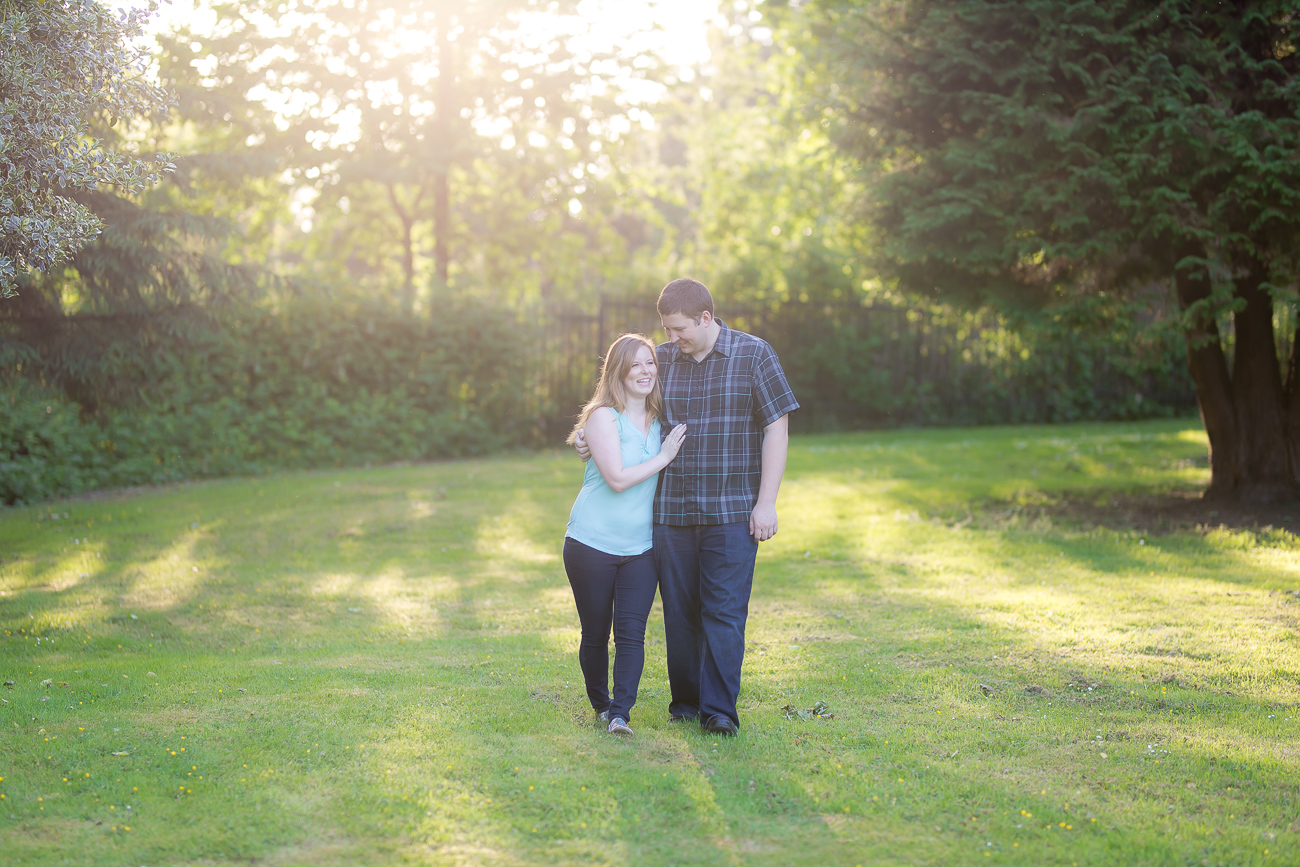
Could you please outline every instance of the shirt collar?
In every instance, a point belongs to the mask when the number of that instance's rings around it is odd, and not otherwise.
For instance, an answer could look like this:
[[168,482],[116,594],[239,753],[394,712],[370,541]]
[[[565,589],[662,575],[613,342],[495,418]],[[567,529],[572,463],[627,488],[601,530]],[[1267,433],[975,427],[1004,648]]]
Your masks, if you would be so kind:
[[725,357],[729,357],[732,352],[732,331],[721,319],[717,319],[720,329],[719,334],[712,351],[713,352]]

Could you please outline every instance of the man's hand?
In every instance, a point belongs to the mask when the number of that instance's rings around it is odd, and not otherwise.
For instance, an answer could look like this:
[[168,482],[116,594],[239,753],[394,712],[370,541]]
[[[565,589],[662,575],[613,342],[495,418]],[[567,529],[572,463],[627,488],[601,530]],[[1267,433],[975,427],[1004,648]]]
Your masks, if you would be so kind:
[[749,522],[749,531],[759,543],[771,538],[776,534],[778,527],[777,513],[774,505],[769,505],[760,503],[753,509]]
[[585,462],[590,458],[591,452],[586,440],[585,429],[580,429],[577,433],[575,440],[574,446],[581,460]]
[[788,416],[783,415],[764,428],[761,458],[761,475],[757,503],[750,516],[749,531],[757,542],[767,541],[777,533],[778,525],[775,504],[785,467],[788,444]]

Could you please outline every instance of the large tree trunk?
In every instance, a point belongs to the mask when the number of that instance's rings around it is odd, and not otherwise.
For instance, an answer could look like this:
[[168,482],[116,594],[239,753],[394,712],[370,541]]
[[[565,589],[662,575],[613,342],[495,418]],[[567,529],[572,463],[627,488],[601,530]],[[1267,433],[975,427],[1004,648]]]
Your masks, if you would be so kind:
[[[1206,497],[1229,497],[1233,495],[1237,445],[1237,423],[1233,412],[1232,384],[1214,316],[1203,314],[1194,318],[1185,331],[1189,368],[1196,390],[1199,409],[1209,442],[1210,483]],[[1186,311],[1198,302],[1208,299],[1211,291],[1208,275],[1202,266],[1196,265],[1177,270],[1175,281],[1180,307]],[[1184,252],[1185,257],[1198,255],[1198,250]]]
[[1247,303],[1234,314],[1235,346],[1233,373],[1234,412],[1238,422],[1239,444],[1237,475],[1240,500],[1250,503],[1279,503],[1293,500],[1299,495],[1289,450],[1285,393],[1279,367],[1273,322],[1273,301],[1265,287],[1269,274],[1265,264],[1253,260],[1246,263],[1245,274],[1238,280],[1237,295]]
[[[1278,366],[1272,322],[1272,300],[1262,286],[1268,275],[1261,262],[1248,262],[1236,294],[1245,301],[1245,306],[1234,314],[1235,344],[1233,371],[1230,375],[1214,317],[1204,312],[1194,317],[1186,332],[1189,367],[1196,389],[1202,418],[1210,443],[1211,482],[1205,497],[1252,504],[1288,503],[1300,498],[1300,487],[1296,480],[1295,444],[1288,440],[1288,403]],[[1202,266],[1179,269],[1175,281],[1180,304],[1185,311],[1211,295],[1208,275]]]
[[1288,366],[1286,389],[1288,410],[1287,427],[1290,457],[1296,482],[1300,484],[1300,310],[1297,310],[1297,320],[1292,338]]

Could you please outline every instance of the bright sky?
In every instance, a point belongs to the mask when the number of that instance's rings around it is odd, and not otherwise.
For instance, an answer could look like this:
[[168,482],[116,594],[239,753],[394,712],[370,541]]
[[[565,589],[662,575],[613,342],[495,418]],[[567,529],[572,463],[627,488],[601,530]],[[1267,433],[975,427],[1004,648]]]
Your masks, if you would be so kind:
[[[566,32],[574,38],[570,46],[577,52],[653,51],[671,65],[682,68],[697,66],[709,60],[708,33],[710,24],[726,25],[719,15],[719,3],[735,0],[579,0],[577,8],[580,21],[557,22],[551,33]],[[161,0],[158,12],[152,17],[150,30],[164,33],[183,21],[200,34],[215,25],[215,18],[209,11],[213,0]],[[624,82],[624,93],[635,103],[644,104],[657,98],[659,89],[642,90],[633,82]],[[106,5],[120,9],[147,7],[150,0],[104,0]],[[276,97],[267,102],[272,108],[291,114],[296,110],[294,105]],[[305,200],[296,207],[305,229],[311,225],[310,209]],[[627,117],[649,125],[651,117],[632,107]],[[343,119],[338,136],[340,142],[349,138],[347,121]],[[513,139],[506,135],[502,147],[514,147]],[[482,133],[491,134],[491,121],[486,119]],[[576,200],[569,205],[580,207]]]
[[[683,66],[692,65],[708,59],[707,26],[718,17],[719,0],[581,0],[577,9],[590,28],[582,43],[594,50],[607,50],[611,48],[653,49],[671,64]],[[167,30],[182,19],[201,31],[208,17],[205,12],[210,0],[162,0],[161,7],[153,20],[155,29]],[[108,5],[119,8],[147,6],[147,0],[108,0]],[[661,31],[652,30],[657,25]]]

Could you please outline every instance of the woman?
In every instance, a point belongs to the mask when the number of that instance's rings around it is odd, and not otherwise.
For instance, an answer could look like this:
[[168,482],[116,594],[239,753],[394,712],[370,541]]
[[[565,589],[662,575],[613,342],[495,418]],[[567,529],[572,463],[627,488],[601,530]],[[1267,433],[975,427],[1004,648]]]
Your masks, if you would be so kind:
[[[623,334],[608,349],[595,394],[581,412],[569,442],[583,429],[591,452],[582,488],[572,508],[562,555],[581,623],[579,658],[589,700],[611,734],[632,735],[629,721],[644,663],[644,633],[658,582],[651,550],[652,506],[659,472],[676,456],[686,433],[686,425],[677,425],[661,443],[660,419],[663,411],[653,344],[640,334]],[[612,696],[608,686],[608,644],[612,624],[616,649]]]

